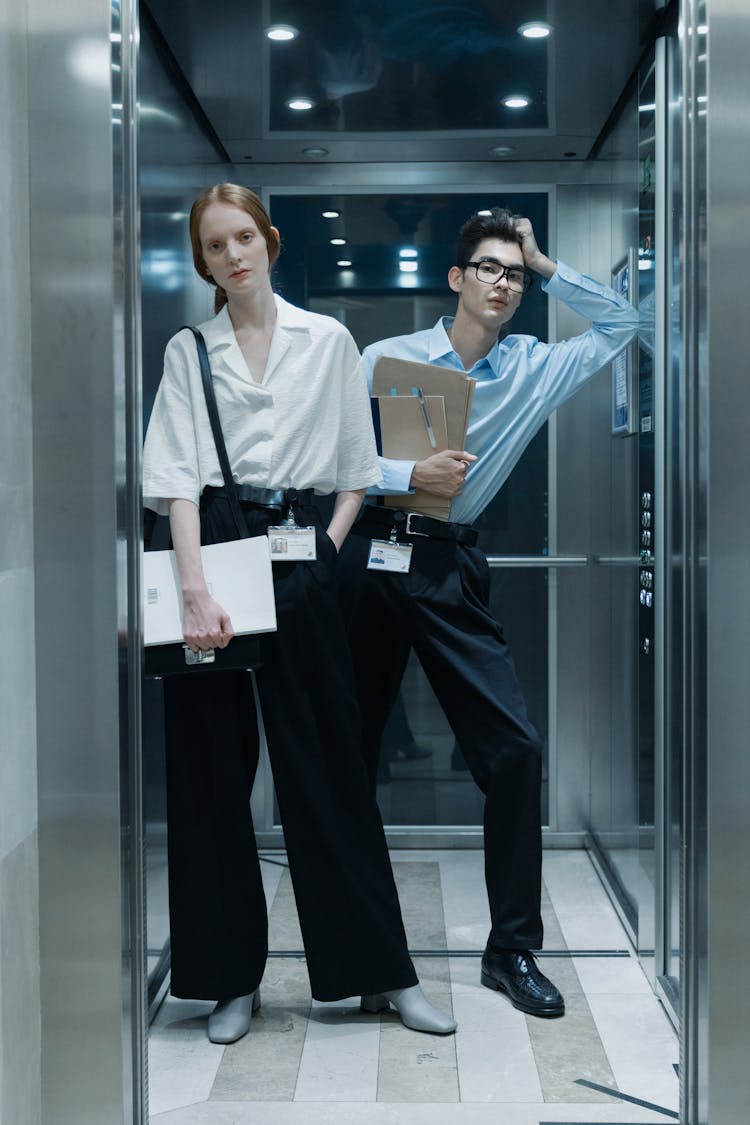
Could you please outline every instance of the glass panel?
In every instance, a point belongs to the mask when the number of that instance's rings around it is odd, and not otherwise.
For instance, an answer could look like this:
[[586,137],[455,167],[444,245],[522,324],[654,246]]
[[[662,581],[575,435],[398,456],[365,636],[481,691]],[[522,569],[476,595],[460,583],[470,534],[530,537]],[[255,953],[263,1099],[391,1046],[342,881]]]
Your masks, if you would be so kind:
[[[412,654],[403,680],[401,692],[385,734],[377,794],[385,826],[408,825],[431,826],[482,825],[483,798],[471,776],[441,708],[416,657]],[[548,735],[547,617],[547,570],[498,568],[492,572],[491,605],[496,619],[502,623],[506,640],[510,644],[532,722],[536,725],[544,746],[542,809],[545,824],[548,816],[547,755]]]
[[[194,271],[187,229],[187,216],[191,202],[199,189],[164,172],[168,165],[215,158],[214,150],[191,116],[154,42],[152,26],[146,18],[141,25],[139,68],[140,109],[138,142],[140,153],[141,251],[143,402],[143,423],[146,428],[161,375],[165,344],[181,324],[201,322],[209,315],[212,299]],[[162,683],[146,680],[142,687],[143,801],[145,832],[147,903],[148,989],[150,1003],[159,991],[168,967],[169,937],[166,858],[166,786],[164,756]],[[155,550],[168,547],[168,521],[158,519],[150,543]]]
[[[547,193],[385,195],[272,195],[270,202],[271,215],[282,236],[282,253],[274,273],[275,289],[295,304],[332,315],[348,326],[360,349],[377,340],[430,327],[443,315],[453,315],[456,299],[447,284],[447,273],[454,260],[456,234],[465,220],[475,211],[500,204],[529,217],[540,245],[548,245]],[[547,546],[547,425],[533,439],[509,479],[479,520],[482,547],[489,553],[546,554]],[[513,319],[511,331],[546,339],[548,305],[537,279]],[[399,250],[406,248],[416,251],[417,271],[405,274],[399,270]],[[331,246],[330,238],[346,238],[345,246]],[[337,219],[324,219],[325,210],[337,211]],[[351,261],[351,267],[337,267],[336,261]]]
[[[547,245],[547,194],[542,193],[382,195],[273,195],[270,202],[271,215],[282,236],[282,254],[273,275],[276,289],[294,303],[334,316],[348,327],[360,348],[380,339],[431,327],[441,315],[453,315],[456,299],[446,283],[459,228],[474,211],[500,205],[530,217],[540,245]],[[481,824],[483,801],[417,659],[412,654],[385,741],[378,792],[384,819],[388,825],[441,826]],[[499,569],[492,575],[491,602],[496,619],[503,623],[512,650],[532,721],[547,744],[547,607],[546,572]],[[479,519],[480,545],[489,554],[547,554],[547,427],[535,436],[509,479]],[[547,338],[547,300],[537,282],[525,297],[510,330]],[[399,250],[411,249],[418,269],[405,274],[399,269]],[[343,245],[331,245],[330,238],[346,239]],[[326,210],[336,212],[336,218],[323,218]],[[543,814],[547,817],[546,783]]]

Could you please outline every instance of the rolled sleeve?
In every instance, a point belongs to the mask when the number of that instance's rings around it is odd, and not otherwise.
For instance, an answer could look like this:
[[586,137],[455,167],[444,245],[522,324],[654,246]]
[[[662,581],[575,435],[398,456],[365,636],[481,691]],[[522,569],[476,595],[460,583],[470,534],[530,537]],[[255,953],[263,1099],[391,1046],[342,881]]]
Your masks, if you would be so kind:
[[143,455],[143,505],[162,515],[168,514],[168,500],[177,498],[186,499],[198,505],[201,491],[196,436],[189,382],[189,364],[177,336],[168,345],[165,354],[164,369],[147,430]]
[[344,422],[340,435],[337,458],[336,491],[355,491],[379,483],[381,478],[365,374],[356,345],[350,335],[340,337],[339,353],[342,375],[342,406]]

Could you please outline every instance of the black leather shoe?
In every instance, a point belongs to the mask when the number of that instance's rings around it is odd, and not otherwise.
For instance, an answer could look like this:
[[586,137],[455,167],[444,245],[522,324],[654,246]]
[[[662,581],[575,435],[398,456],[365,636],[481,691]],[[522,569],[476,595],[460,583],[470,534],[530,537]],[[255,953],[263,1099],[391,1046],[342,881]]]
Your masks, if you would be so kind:
[[564,1000],[555,985],[540,972],[532,955],[526,950],[504,950],[496,953],[487,947],[482,957],[481,982],[485,987],[503,991],[508,995],[514,1007],[528,1014],[550,1018],[562,1016],[565,1010]]

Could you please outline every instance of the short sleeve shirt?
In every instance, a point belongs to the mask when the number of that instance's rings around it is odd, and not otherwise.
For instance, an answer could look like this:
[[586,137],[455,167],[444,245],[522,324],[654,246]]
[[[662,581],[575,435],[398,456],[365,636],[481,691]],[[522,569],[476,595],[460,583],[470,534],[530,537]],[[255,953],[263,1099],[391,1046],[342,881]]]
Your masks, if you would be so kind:
[[[381,481],[365,377],[356,345],[347,330],[333,318],[301,310],[276,296],[277,319],[262,381],[256,382],[251,376],[235,336],[227,307],[200,327],[205,339],[225,442],[235,482],[271,489],[312,488],[318,495],[366,488]],[[184,498],[198,504],[203,487],[223,485],[204,397],[194,336],[183,329],[166,346],[163,372],[146,435],[143,470],[144,505],[166,515],[170,498]]]

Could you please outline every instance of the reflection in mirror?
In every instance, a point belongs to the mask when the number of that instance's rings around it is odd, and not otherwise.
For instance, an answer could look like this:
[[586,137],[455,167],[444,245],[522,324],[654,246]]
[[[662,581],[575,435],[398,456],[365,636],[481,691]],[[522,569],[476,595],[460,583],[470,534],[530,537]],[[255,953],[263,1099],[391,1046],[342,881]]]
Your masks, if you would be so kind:
[[434,0],[412,0],[407,6],[400,0],[336,0],[312,6],[304,0],[276,0],[270,6],[271,27],[281,17],[298,32],[293,39],[281,42],[271,52],[270,87],[288,95],[271,100],[270,128],[275,133],[303,131],[315,135],[328,131],[379,132],[511,129],[517,126],[517,108],[524,108],[524,129],[541,129],[548,126],[547,86],[548,56],[546,37],[535,40],[519,34],[518,29],[529,17],[529,4],[524,0],[489,5],[479,0],[465,0],[459,4],[436,4]]
[[[275,271],[276,290],[295,303],[335,317],[349,329],[361,350],[376,340],[429,328],[441,317],[455,314],[456,298],[447,285],[448,270],[455,262],[455,240],[462,223],[476,211],[502,205],[530,219],[540,245],[547,245],[547,193],[483,192],[377,194],[340,192],[332,193],[273,193],[270,199],[271,214],[282,235],[282,253]],[[378,771],[378,798],[386,825],[414,825],[439,831],[452,825],[481,826],[483,801],[416,656],[412,652],[396,708],[389,725]],[[492,572],[491,603],[511,645],[532,720],[544,744],[546,780],[548,741],[547,663],[538,656],[547,651],[547,574],[501,569]],[[511,476],[478,521],[484,551],[493,555],[544,555],[547,551],[547,426],[532,441]],[[507,331],[546,338],[548,303],[538,284],[530,288]],[[547,784],[543,792],[543,818],[547,817]],[[279,827],[277,806],[273,822]]]

